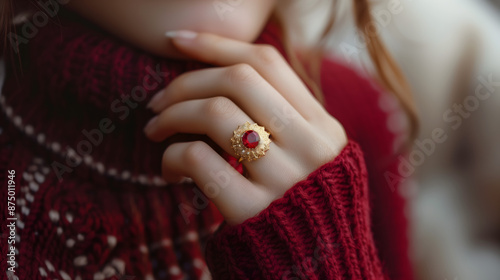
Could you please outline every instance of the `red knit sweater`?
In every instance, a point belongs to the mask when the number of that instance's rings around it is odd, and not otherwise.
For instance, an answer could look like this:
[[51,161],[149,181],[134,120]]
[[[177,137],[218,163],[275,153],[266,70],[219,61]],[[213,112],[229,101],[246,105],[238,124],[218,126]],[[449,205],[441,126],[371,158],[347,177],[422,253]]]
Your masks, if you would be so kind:
[[[21,279],[209,279],[207,264],[214,279],[386,279],[412,279],[407,249],[404,201],[394,189],[393,182],[386,181],[384,174],[395,173],[397,160],[393,149],[399,137],[386,127],[393,115],[401,114],[396,102],[386,94],[381,94],[369,83],[344,66],[325,60],[322,66],[322,82],[327,108],[344,126],[351,140],[341,154],[297,184],[258,215],[237,226],[225,226],[219,213],[193,183],[166,185],[159,176],[162,150],[171,142],[192,139],[197,136],[183,135],[158,144],[149,142],[141,131],[153,114],[144,107],[152,95],[181,73],[208,66],[193,62],[179,62],[158,58],[129,46],[100,31],[63,20],[45,27],[21,49],[22,69],[9,67],[0,99],[2,111],[0,119],[0,180],[2,187],[0,203],[3,237],[7,236],[7,170],[15,170],[16,200],[15,274]],[[282,51],[277,30],[269,26],[257,41],[274,45]],[[0,272],[8,275],[10,246],[1,238]]]

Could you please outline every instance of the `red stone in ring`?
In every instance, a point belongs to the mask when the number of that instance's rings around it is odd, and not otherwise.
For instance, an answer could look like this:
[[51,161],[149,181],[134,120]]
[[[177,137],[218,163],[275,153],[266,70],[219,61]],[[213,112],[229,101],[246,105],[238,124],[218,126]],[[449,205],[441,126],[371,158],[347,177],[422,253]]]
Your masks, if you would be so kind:
[[252,130],[247,130],[242,137],[242,142],[245,147],[251,149],[257,147],[260,141],[260,137],[258,133],[256,131]]

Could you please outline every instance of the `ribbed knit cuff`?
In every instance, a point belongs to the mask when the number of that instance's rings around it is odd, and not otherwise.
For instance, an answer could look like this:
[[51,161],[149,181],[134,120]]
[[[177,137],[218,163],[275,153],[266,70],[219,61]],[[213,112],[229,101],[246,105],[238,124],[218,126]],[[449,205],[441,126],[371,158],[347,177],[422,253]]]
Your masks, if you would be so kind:
[[206,259],[214,279],[336,279],[385,279],[378,259],[370,229],[367,186],[367,176],[362,153],[358,145],[351,140],[338,156],[331,162],[324,165],[287,191],[282,198],[276,200],[258,215],[236,226],[223,225],[207,243]]

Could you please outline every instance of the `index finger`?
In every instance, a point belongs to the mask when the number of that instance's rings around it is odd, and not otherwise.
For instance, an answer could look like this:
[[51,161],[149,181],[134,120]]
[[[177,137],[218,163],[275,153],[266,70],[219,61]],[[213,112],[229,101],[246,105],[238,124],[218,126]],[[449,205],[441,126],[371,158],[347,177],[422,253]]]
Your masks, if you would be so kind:
[[167,36],[172,38],[174,45],[183,53],[197,60],[214,65],[227,66],[244,63],[251,66],[265,79],[306,119],[311,119],[315,113],[324,111],[323,107],[310,92],[306,86],[280,53],[277,49],[269,45],[263,45],[253,44],[222,37],[217,35],[206,33],[197,33],[189,31],[166,32]]

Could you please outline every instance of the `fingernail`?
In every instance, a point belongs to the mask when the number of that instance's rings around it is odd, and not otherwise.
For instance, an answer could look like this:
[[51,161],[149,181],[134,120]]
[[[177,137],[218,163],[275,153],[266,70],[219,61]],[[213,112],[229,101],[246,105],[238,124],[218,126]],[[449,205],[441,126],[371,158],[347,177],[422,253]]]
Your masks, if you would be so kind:
[[180,183],[192,183],[194,182],[192,178],[188,177],[182,177],[182,180],[181,178]]
[[163,96],[165,91],[163,90],[161,90],[153,96],[146,106],[148,109],[152,109],[153,106],[161,100]]
[[149,121],[145,127],[144,131],[147,133],[150,132],[154,125],[157,121],[158,120],[158,116],[153,117],[150,121]]
[[165,36],[171,38],[189,39],[193,39],[199,34],[197,33],[192,31],[184,30],[178,30],[176,31],[169,31],[165,33]]

